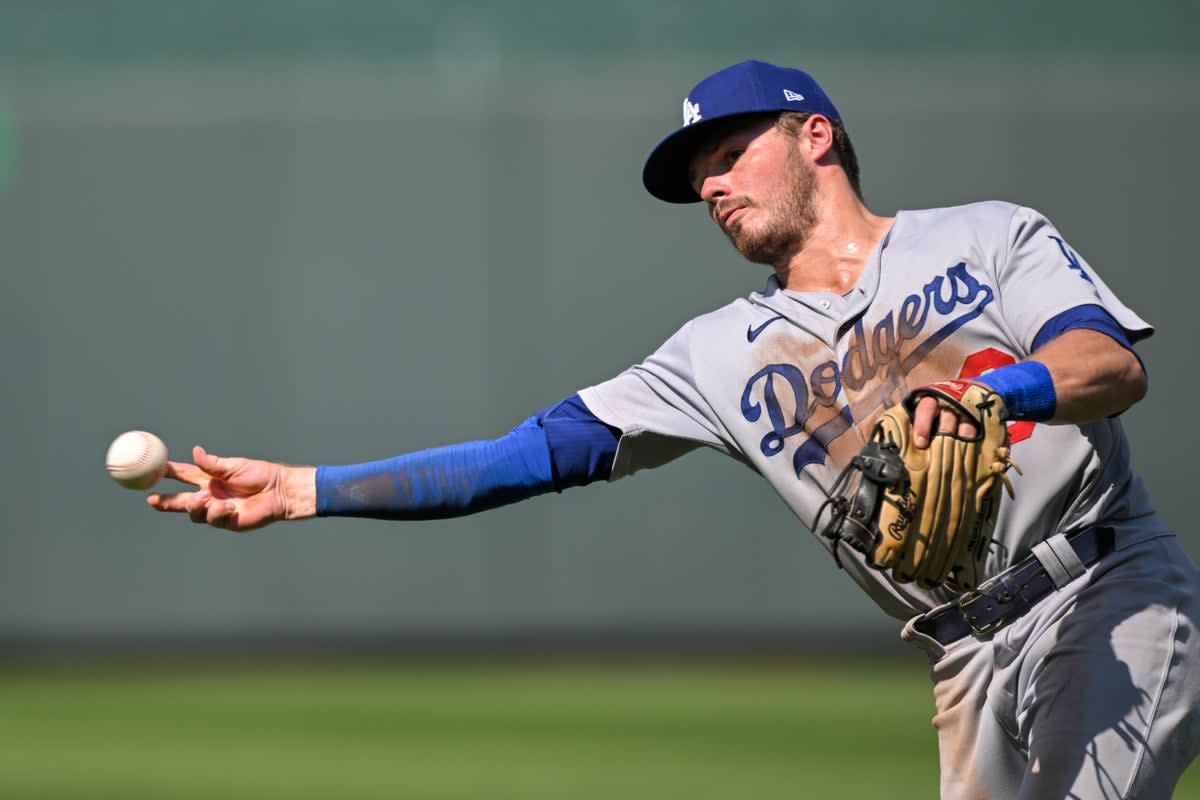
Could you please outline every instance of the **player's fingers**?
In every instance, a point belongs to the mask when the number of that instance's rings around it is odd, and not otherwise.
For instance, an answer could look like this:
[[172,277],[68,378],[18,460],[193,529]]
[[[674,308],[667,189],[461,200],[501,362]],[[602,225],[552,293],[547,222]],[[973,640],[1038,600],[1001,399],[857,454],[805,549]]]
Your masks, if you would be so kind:
[[225,480],[231,477],[243,463],[244,459],[230,458],[221,457],[207,453],[201,446],[197,445],[193,448],[193,457],[197,466],[209,475]]
[[164,477],[195,485],[201,485],[208,480],[210,476],[194,464],[183,462],[168,461]]
[[164,493],[154,492],[147,495],[146,503],[156,510],[167,512],[186,512],[196,493],[192,492]]
[[194,493],[189,499],[185,507],[185,511],[193,523],[201,524],[207,522],[208,505],[211,500],[211,496],[205,491]]
[[208,505],[206,521],[214,527],[229,530],[238,530],[238,511],[237,504],[231,500],[217,500]]
[[945,407],[941,407],[938,417],[938,432],[952,435],[958,432],[959,425],[959,420],[957,415],[952,409]]
[[932,397],[923,397],[918,402],[913,412],[913,419],[912,428],[914,444],[919,448],[927,447],[934,427],[934,421],[938,407],[936,399]]
[[978,428],[973,422],[967,419],[962,419],[958,421],[957,432],[957,436],[963,439],[972,440],[976,438],[978,434]]

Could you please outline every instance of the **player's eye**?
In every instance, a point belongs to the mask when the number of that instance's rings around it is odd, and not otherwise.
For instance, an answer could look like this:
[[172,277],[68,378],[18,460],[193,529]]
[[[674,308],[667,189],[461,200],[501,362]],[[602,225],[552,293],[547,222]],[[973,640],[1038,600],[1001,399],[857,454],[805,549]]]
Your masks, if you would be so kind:
[[745,149],[741,147],[733,147],[726,151],[725,160],[727,165],[731,166],[744,154]]

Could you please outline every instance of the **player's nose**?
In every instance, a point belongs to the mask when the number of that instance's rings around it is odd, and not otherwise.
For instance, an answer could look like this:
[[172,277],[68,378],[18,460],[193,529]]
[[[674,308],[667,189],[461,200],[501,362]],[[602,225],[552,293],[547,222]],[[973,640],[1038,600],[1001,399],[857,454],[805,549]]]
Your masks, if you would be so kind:
[[709,174],[701,180],[698,192],[702,200],[711,204],[716,202],[730,194],[729,186],[724,174]]

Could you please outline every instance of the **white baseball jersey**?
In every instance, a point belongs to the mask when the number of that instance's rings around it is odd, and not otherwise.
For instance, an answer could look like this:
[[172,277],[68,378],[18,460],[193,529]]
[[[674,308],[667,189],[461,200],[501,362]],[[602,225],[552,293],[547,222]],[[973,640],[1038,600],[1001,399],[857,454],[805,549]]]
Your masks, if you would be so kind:
[[[854,290],[845,295],[787,291],[772,277],[764,289],[687,323],[654,354],[611,380],[579,392],[595,416],[622,432],[611,479],[661,464],[700,446],[708,446],[741,460],[766,478],[809,530],[833,480],[865,443],[878,415],[919,384],[974,375],[1028,357],[1039,330],[1050,318],[1078,306],[1099,305],[1136,340],[1151,334],[1151,326],[1123,305],[1041,214],[1005,202],[984,202],[952,208],[901,212],[867,262]],[[1126,437],[1117,418],[1077,426],[1010,422],[1013,458],[1023,472],[1010,471],[1016,499],[1003,501],[985,574],[992,575],[1027,555],[1033,545],[1056,532],[1070,532],[1101,521],[1116,528],[1124,543],[1164,533],[1139,480],[1132,474]],[[945,590],[926,591],[866,566],[861,555],[842,544],[839,560],[886,613],[903,620],[950,599]]]

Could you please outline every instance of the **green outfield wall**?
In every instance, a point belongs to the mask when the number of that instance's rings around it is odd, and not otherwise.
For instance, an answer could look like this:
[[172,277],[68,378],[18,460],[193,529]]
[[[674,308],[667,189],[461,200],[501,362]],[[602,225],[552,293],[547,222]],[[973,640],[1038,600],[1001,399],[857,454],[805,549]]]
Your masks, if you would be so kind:
[[1188,504],[1195,438],[1185,422],[1198,384],[1194,179],[1200,172],[1200,89],[1194,4],[1036,4],[944,11],[941,4],[849,3],[808,12],[788,3],[753,4],[741,15],[715,3],[618,3],[573,12],[556,3],[114,2],[0,2],[0,367],[5,378],[0,545],[0,641],[18,649],[96,642],[327,637],[392,641],[735,640],[804,646],[819,642],[894,641],[894,633],[762,482],[738,464],[706,451],[619,483],[569,491],[469,519],[423,524],[322,520],[245,535],[219,534],[152,512],[103,473],[108,440],[129,427],[156,430],[179,457],[197,442],[215,452],[303,463],[348,463],[505,432],[533,411],[642,359],[686,320],[764,284],[764,270],[741,262],[698,208],[656,204],[639,186],[643,155],[676,121],[681,97],[704,73],[751,56],[807,67],[838,103],[859,153],[868,203],[879,213],[997,198],[1042,209],[1126,301],[1159,329],[1140,349],[1151,374],[1149,399],[1126,415],[1137,465],[1167,519],[1200,555]]

